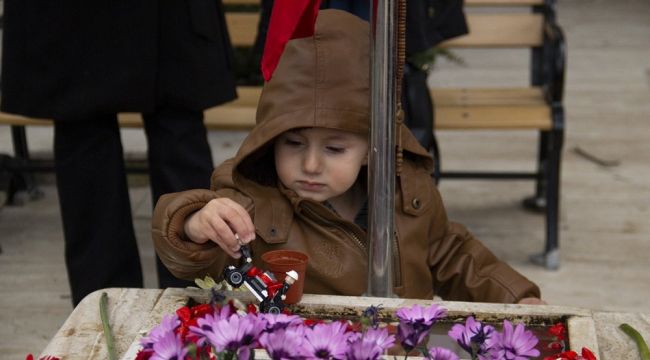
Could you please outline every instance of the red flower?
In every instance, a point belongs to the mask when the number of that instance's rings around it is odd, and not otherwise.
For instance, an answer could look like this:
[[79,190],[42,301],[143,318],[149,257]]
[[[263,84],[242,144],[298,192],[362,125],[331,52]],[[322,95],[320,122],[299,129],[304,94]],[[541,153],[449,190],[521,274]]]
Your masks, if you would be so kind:
[[574,351],[568,351],[550,356],[544,358],[544,360],[577,360],[578,356],[578,354]]
[[565,328],[563,324],[561,323],[556,323],[555,325],[551,326],[548,330],[549,333],[555,337],[557,341],[565,340]]
[[[59,358],[54,356],[48,355],[47,355],[40,358],[38,359],[41,360],[60,360]],[[34,360],[34,356],[31,354],[29,354],[26,356],[26,360]]]
[[208,314],[210,314],[214,312],[214,311],[213,307],[209,304],[201,304],[194,306],[191,310],[191,314],[192,318],[201,318]]
[[258,313],[257,308],[254,304],[250,303],[247,306],[247,313],[257,314]]
[[190,320],[191,316],[191,310],[186,306],[184,306],[176,310],[176,313],[182,323],[185,323]]
[[191,308],[184,306],[175,311],[181,322],[180,326],[176,329],[176,333],[180,335],[183,342],[188,341],[196,343],[199,337],[191,335],[188,329],[192,326],[197,326],[198,319],[205,317],[205,315],[213,313],[215,309],[209,304],[199,304]]
[[312,327],[318,324],[324,323],[325,322],[321,319],[304,319],[303,322],[305,326]]
[[237,313],[237,309],[238,310],[234,302],[235,301],[231,299],[231,300],[227,301],[229,302],[227,303],[230,308],[230,313],[233,314]]
[[587,348],[583,347],[581,353],[580,357],[575,351],[568,351],[560,353],[555,355],[549,356],[544,358],[544,360],[597,360],[594,354]]
[[581,353],[582,353],[582,357],[586,360],[597,360],[597,358],[595,356],[588,348],[584,347],[583,346]]
[[362,330],[362,324],[359,322],[348,322],[346,321],[347,326],[346,327],[346,332],[361,332]]
[[137,354],[135,360],[147,360],[153,355],[154,351],[151,349],[146,349],[148,350],[141,349]]

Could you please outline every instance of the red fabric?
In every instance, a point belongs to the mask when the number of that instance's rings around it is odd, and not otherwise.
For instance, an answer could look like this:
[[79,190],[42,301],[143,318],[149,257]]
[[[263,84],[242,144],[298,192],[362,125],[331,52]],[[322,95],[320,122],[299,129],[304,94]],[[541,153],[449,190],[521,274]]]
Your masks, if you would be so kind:
[[275,0],[272,11],[269,24],[264,51],[261,63],[261,68],[265,81],[270,80],[288,41],[292,39],[313,36],[315,28],[315,23],[321,0]]

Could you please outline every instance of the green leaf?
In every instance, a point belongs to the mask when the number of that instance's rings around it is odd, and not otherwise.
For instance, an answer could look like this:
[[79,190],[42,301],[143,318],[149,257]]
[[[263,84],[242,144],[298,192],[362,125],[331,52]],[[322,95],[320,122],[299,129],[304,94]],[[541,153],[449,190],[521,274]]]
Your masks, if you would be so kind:
[[216,286],[216,282],[214,280],[210,275],[205,275],[204,279],[196,278],[194,281],[197,286],[202,289],[210,289]]
[[647,344],[644,339],[639,332],[627,323],[622,323],[619,327],[622,331],[633,339],[636,343],[642,360],[650,360],[650,350]]
[[116,360],[117,356],[112,335],[108,317],[107,307],[108,297],[106,292],[102,292],[100,299],[100,316],[103,328],[108,354],[110,360]]

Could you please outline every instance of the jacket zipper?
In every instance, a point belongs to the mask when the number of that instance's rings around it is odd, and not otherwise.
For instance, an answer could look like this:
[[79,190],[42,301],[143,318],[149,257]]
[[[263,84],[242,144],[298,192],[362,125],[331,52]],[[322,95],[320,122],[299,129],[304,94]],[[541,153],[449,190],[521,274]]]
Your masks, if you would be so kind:
[[324,224],[332,226],[337,228],[341,230],[352,238],[355,242],[361,249],[366,250],[365,244],[361,241],[359,237],[355,232],[344,227],[330,220],[326,219],[326,218],[309,207],[302,207],[306,210],[312,215],[319,221]]
[[392,244],[393,246],[392,257],[393,255],[393,272],[394,276],[393,283],[396,288],[402,285],[401,267],[400,262],[400,254],[399,245],[397,237],[397,233],[395,230]]
[[[327,219],[309,207],[302,207],[305,209],[319,221],[324,224],[332,226],[337,228],[341,230],[352,238],[353,238],[357,245],[364,250],[367,250],[366,246],[360,239],[354,231],[346,229],[345,227],[339,225],[334,222]],[[393,271],[394,277],[393,281],[394,287],[401,286],[402,283],[401,274],[400,256],[397,236],[397,232],[395,232],[392,243],[393,251],[392,250]]]

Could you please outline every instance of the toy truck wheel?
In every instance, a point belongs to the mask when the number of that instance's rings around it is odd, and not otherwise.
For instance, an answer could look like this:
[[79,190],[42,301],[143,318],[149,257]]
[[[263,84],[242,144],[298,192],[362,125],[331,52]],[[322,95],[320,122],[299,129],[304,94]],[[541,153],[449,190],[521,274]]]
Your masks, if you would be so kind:
[[264,313],[276,314],[280,314],[281,313],[283,308],[283,304],[279,304],[274,301],[270,301],[267,299],[260,303],[260,311]]
[[243,274],[235,270],[229,269],[225,271],[225,278],[228,283],[232,286],[236,288],[240,286],[243,282]]

